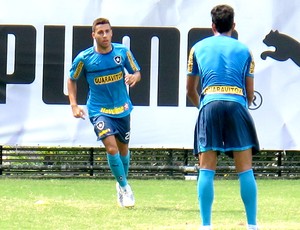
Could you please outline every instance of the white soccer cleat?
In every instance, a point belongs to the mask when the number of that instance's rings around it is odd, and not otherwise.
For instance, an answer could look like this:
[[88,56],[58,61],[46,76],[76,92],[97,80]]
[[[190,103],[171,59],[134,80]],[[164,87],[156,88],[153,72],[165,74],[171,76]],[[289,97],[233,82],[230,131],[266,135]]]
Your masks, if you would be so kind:
[[130,207],[134,207],[135,203],[135,201],[133,193],[131,188],[128,184],[125,188],[122,188],[122,192],[123,198],[122,196],[123,200],[122,199],[123,203],[123,207],[130,208]]
[[212,230],[212,227],[210,226],[202,226],[198,229],[201,230]]
[[116,184],[117,198],[117,202],[120,207],[124,207],[123,204],[123,193],[120,186],[118,182]]

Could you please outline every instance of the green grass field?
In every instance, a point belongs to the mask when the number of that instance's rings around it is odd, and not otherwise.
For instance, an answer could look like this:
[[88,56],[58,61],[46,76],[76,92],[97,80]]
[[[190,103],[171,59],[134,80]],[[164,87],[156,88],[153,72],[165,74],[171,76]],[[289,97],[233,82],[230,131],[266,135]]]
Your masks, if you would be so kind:
[[[196,188],[196,181],[166,180],[130,180],[136,199],[136,206],[131,209],[119,208],[116,203],[115,184],[114,180],[80,179],[55,179],[49,180],[11,179],[0,179],[0,230],[28,229],[33,230],[37,229],[58,230],[66,229],[79,230],[91,229],[96,230],[124,230],[128,229],[139,230],[159,230],[163,229],[174,230],[197,230],[200,225]],[[261,230],[273,229],[300,230],[300,180],[258,180],[259,196],[259,210],[258,219]],[[213,223],[214,229],[245,229],[245,215],[239,193],[239,185],[237,180],[216,180],[215,185],[215,200],[213,208]]]

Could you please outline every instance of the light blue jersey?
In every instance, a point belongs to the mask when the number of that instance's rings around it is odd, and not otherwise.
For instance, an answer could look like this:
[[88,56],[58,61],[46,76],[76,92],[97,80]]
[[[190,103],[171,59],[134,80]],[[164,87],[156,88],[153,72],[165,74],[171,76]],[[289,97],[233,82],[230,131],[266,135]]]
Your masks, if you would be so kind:
[[248,48],[237,40],[228,36],[219,35],[207,38],[195,44],[192,48],[189,56],[188,67],[188,75],[192,77],[200,77],[201,90],[200,101],[200,110],[195,129],[194,142],[194,155],[212,150],[218,153],[223,152],[233,158],[233,151],[243,151],[247,149],[252,148],[253,155],[259,151],[259,145],[253,120],[248,110],[248,105],[246,91],[246,77],[253,77],[254,67],[254,63],[250,52]]
[[106,54],[101,54],[95,51],[94,47],[91,47],[79,53],[73,62],[70,72],[70,78],[73,80],[77,80],[81,77],[85,77],[89,86],[89,94],[87,100],[87,105],[89,117],[93,117],[101,115],[118,118],[124,117],[130,114],[130,113],[133,108],[127,89],[124,78],[125,74],[125,69],[131,74],[140,70],[139,66],[132,54],[126,46],[116,43],[112,43],[112,51]]
[[219,100],[238,102],[239,103],[246,107],[248,106],[245,85],[246,77],[253,77],[254,65],[251,53],[247,47],[236,39],[226,36],[220,35],[218,36],[214,36],[201,40],[192,47],[189,57],[187,74],[191,76],[199,76],[202,89],[200,100],[200,108],[212,101]]

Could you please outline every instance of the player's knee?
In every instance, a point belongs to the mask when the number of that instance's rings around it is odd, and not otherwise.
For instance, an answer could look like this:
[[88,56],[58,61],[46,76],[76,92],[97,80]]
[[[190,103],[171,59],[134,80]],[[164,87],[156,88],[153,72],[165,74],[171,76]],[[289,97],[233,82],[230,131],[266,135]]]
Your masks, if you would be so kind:
[[106,149],[107,153],[114,155],[115,154],[119,152],[117,146],[110,145],[112,146],[106,146]]

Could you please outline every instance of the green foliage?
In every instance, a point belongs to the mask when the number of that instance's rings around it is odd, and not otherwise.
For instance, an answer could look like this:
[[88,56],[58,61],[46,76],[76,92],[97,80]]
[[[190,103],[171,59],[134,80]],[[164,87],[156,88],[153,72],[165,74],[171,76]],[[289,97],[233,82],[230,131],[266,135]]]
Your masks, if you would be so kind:
[[[0,168],[0,174],[18,177],[89,177],[95,177],[106,178],[111,177],[111,172],[107,167],[106,152],[104,148],[88,148],[80,147],[76,148],[48,147],[3,147],[2,154],[2,165],[7,167],[2,170]],[[173,179],[184,179],[184,175],[196,175],[196,172],[187,174],[177,168],[184,166],[194,166],[198,164],[198,160],[193,155],[191,149],[147,149],[137,148],[131,150],[131,163],[130,176],[135,178],[162,179],[170,178]],[[262,151],[253,157],[253,164],[255,171],[256,177],[281,178],[300,178],[300,156],[299,151]],[[218,169],[216,173],[217,177],[228,179],[236,178],[233,159],[221,154],[218,159]]]

